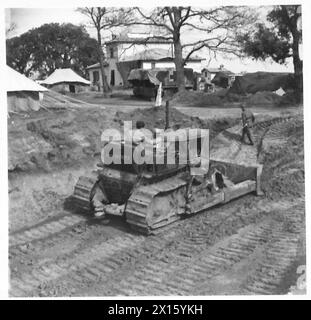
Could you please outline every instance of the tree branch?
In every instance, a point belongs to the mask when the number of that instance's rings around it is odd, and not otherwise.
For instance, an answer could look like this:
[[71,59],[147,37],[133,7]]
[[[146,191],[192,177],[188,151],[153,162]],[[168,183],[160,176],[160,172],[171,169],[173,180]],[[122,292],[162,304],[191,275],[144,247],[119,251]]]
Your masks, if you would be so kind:
[[161,23],[155,20],[151,15],[149,16],[145,15],[141,10],[141,9],[137,7],[133,8],[148,22],[143,22],[135,21],[130,24],[134,25],[132,24],[147,25],[151,25],[166,28],[169,32],[173,33],[173,29],[168,26],[167,24],[163,23]]

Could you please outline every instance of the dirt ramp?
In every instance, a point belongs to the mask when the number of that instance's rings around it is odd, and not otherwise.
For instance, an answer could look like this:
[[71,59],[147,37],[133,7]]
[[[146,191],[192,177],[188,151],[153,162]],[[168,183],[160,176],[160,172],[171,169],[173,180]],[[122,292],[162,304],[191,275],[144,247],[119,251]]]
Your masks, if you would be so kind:
[[264,191],[267,197],[274,199],[278,199],[284,197],[295,200],[296,199],[305,196],[304,184],[305,180],[304,171],[304,137],[303,120],[302,117],[287,123],[280,124],[280,125],[270,129],[267,133],[263,142],[262,160],[265,164],[262,177],[262,183]]
[[[177,125],[182,128],[186,127],[210,129],[210,135],[212,138],[216,136],[217,133],[238,123],[240,119],[233,117],[225,117],[210,119],[202,119],[198,117],[190,116],[185,114],[173,107],[169,107],[169,123],[170,127]],[[138,120],[144,121],[146,126],[148,129],[161,128],[165,128],[165,120],[166,118],[165,107],[156,107],[140,109],[136,109],[131,112],[116,112],[114,119],[114,121],[122,125],[124,121],[132,121],[134,126]]]
[[180,104],[190,106],[202,107],[213,106],[222,106],[223,102],[221,98],[225,95],[225,89],[218,94],[217,92],[212,94],[199,91],[184,91],[176,93],[173,98],[172,103],[174,105]]

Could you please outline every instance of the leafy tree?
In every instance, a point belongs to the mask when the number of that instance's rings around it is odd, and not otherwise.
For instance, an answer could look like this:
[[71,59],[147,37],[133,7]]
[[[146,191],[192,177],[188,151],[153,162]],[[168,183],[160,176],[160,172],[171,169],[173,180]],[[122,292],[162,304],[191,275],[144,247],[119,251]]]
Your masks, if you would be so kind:
[[18,71],[28,76],[32,74],[39,74],[39,77],[44,77],[50,74],[57,68],[72,68],[78,73],[83,76],[87,76],[86,67],[98,61],[97,48],[97,44],[96,40],[91,38],[84,27],[71,24],[64,24],[52,23],[42,25],[41,27],[32,29],[20,36],[11,38],[6,40],[7,56],[7,64]]
[[240,36],[238,40],[241,44],[245,53],[255,59],[259,59],[264,60],[270,57],[276,62],[281,64],[285,63],[288,58],[292,58],[294,67],[296,89],[297,97],[301,98],[303,84],[302,81],[302,75],[303,63],[299,56],[299,45],[302,41],[302,31],[300,30],[298,21],[301,17],[301,6],[297,5],[279,5],[281,6],[276,6],[267,14],[267,19],[271,26],[262,23],[256,25],[256,29],[255,32],[250,32]]

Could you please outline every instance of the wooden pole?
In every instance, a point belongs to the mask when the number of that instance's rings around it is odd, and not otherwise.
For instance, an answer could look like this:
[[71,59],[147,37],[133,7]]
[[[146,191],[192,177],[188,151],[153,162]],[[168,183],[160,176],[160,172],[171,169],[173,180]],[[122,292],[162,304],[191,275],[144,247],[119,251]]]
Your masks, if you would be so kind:
[[166,121],[165,124],[165,130],[169,128],[169,102],[168,100],[166,101],[165,110]]

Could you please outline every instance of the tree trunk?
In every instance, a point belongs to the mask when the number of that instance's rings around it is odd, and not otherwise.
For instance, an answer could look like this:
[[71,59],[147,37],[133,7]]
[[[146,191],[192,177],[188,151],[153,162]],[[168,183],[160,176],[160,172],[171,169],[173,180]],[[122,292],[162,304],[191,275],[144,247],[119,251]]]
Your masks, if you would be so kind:
[[302,100],[303,92],[303,65],[302,61],[299,56],[299,33],[294,31],[293,36],[293,55],[294,73],[295,81],[296,95],[299,102],[303,101]]
[[97,30],[98,46],[98,50],[100,67],[102,80],[102,89],[105,96],[110,90],[109,85],[108,85],[105,73],[104,66],[104,55],[102,47],[101,36],[100,30]]
[[281,4],[281,8],[284,15],[287,26],[291,33],[293,38],[292,51],[294,69],[295,91],[297,101],[300,102],[302,101],[303,93],[303,65],[302,61],[299,56],[300,33],[298,29],[297,23],[299,18],[299,14],[297,14],[297,10],[298,6],[296,6],[296,14],[291,18],[287,9],[287,6]]
[[176,70],[176,84],[177,82],[178,91],[186,90],[185,89],[185,82],[184,67],[182,53],[182,48],[179,36],[174,36],[174,54],[175,58],[174,59]]

